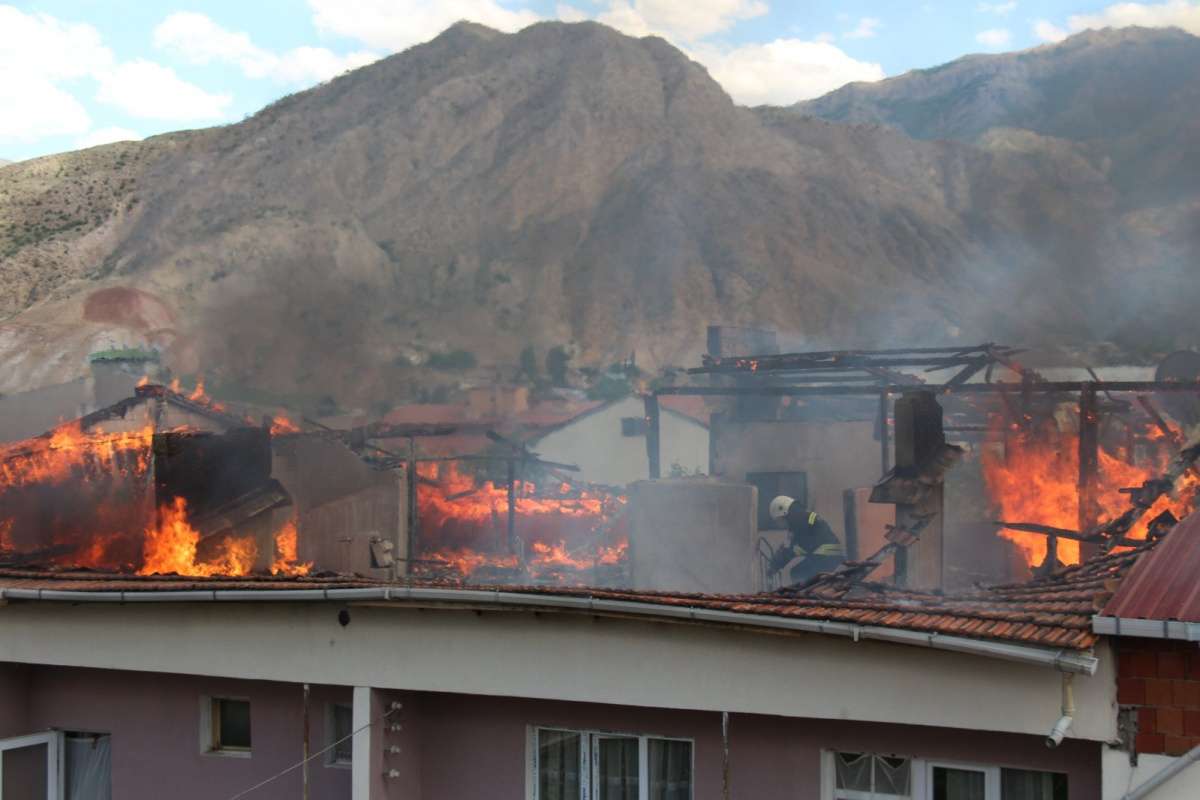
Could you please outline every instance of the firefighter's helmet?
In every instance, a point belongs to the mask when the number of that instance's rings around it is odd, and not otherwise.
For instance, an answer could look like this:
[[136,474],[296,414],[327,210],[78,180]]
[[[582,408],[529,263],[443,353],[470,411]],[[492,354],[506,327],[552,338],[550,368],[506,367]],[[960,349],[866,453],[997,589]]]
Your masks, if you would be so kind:
[[777,520],[785,518],[791,506],[795,501],[791,497],[780,495],[772,500],[769,507],[769,514],[772,519]]

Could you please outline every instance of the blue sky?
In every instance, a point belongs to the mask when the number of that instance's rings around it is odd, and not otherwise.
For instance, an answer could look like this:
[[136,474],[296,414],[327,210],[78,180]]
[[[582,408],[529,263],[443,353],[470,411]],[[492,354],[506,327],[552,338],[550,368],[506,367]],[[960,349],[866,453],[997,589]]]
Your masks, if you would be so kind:
[[1081,0],[954,0],[857,0],[790,2],[775,0],[287,0],[36,0],[16,3],[0,1],[0,157],[16,160],[115,140],[239,120],[274,99],[433,37],[456,19],[467,18],[511,31],[540,19],[598,19],[633,35],[661,34],[704,65],[737,101],[749,104],[793,102],[815,96],[851,80],[871,80],[945,62],[969,53],[1015,50],[1057,40],[1074,31],[1109,25],[1177,25],[1200,35],[1200,0],[1116,4]]

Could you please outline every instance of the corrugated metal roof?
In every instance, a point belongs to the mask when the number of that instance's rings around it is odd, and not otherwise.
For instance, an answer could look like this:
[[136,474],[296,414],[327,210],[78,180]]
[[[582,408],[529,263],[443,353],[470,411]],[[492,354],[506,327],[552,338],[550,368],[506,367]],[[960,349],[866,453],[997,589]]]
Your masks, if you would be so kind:
[[1144,553],[1125,578],[1115,595],[1102,611],[1103,616],[1136,619],[1200,622],[1200,514],[1192,514],[1176,526],[1165,539]]

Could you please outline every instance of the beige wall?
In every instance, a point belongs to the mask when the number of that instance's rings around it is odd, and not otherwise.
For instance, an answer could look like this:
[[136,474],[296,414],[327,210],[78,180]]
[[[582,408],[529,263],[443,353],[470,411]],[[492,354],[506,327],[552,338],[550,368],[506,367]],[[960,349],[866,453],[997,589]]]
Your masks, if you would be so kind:
[[[828,719],[877,721],[1045,735],[1060,715],[1060,675],[1053,669],[925,648],[807,634],[786,635],[692,625],[596,617],[585,614],[418,609],[402,604],[351,606],[348,626],[338,624],[339,603],[69,604],[12,602],[0,609],[0,661],[51,664],[426,691],[451,692]],[[1071,737],[1107,742],[1115,738],[1115,678],[1111,652],[1102,644],[1097,675],[1075,677],[1076,722]]]
[[[621,431],[621,419],[627,417],[645,417],[644,400],[634,397],[629,397],[578,419],[532,443],[531,448],[547,460],[576,464],[581,468],[580,478],[590,482],[618,486],[649,478],[645,436],[624,437]],[[708,471],[708,429],[696,422],[663,408],[660,418],[662,474],[669,475],[672,464],[677,463],[689,473]]]
[[[1128,792],[1141,786],[1157,774],[1178,760],[1172,756],[1139,754],[1137,767],[1130,765],[1128,753],[1105,746],[1102,757],[1103,800],[1119,800]],[[1196,762],[1148,795],[1147,800],[1194,800],[1200,796],[1200,762]]]

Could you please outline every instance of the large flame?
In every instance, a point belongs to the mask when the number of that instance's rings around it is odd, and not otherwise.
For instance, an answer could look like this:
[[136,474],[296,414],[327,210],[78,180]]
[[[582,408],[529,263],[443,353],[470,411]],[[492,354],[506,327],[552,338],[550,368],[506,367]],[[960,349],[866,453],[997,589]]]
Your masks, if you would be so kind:
[[579,583],[592,578],[583,571],[622,565],[627,552],[628,538],[621,524],[611,524],[625,502],[625,498],[587,490],[578,490],[563,482],[551,490],[542,492],[529,480],[518,481],[515,486],[515,553],[507,540],[508,486],[477,480],[452,462],[420,464],[421,483],[418,492],[419,532],[417,564],[434,565],[468,578],[489,569],[493,572],[512,572],[514,581],[522,571],[540,579]]
[[[1011,522],[1030,522],[1071,530],[1079,528],[1079,433],[1047,425],[1027,434],[1017,426],[1010,428],[1006,441],[1007,455],[998,448],[985,448],[982,455],[983,471],[989,495],[1003,520]],[[1130,496],[1121,489],[1137,487],[1164,472],[1178,448],[1155,428],[1143,437],[1147,445],[1137,448],[1137,460],[1128,452],[1121,452],[1117,458],[1101,446],[1094,495],[1099,522],[1109,521],[1123,514],[1130,507]],[[1149,522],[1167,510],[1181,519],[1193,510],[1199,482],[1195,473],[1188,473],[1177,492],[1162,496],[1130,532],[1128,538],[1141,539],[1147,537]],[[1015,543],[1029,566],[1039,566],[1046,558],[1047,538],[1042,535],[1002,529],[1001,534]],[[1065,564],[1079,563],[1079,542],[1060,539],[1058,543],[1058,559]]]
[[274,535],[275,557],[270,569],[271,573],[275,575],[307,575],[312,569],[312,563],[300,563],[298,556],[298,533],[295,520],[290,520]]
[[60,484],[72,479],[86,479],[99,473],[144,474],[148,467],[154,430],[150,425],[137,431],[93,434],[83,432],[78,423],[57,427],[49,436],[25,441],[0,451],[0,493],[10,488],[38,484]]
[[217,555],[202,562],[197,560],[197,547],[202,535],[188,521],[186,500],[177,496],[173,502],[160,507],[157,525],[146,530],[143,548],[143,565],[137,572],[142,575],[175,573],[180,575],[197,576],[229,575],[240,576],[249,574],[253,568],[258,554],[257,544],[252,537],[228,537],[219,549]]

